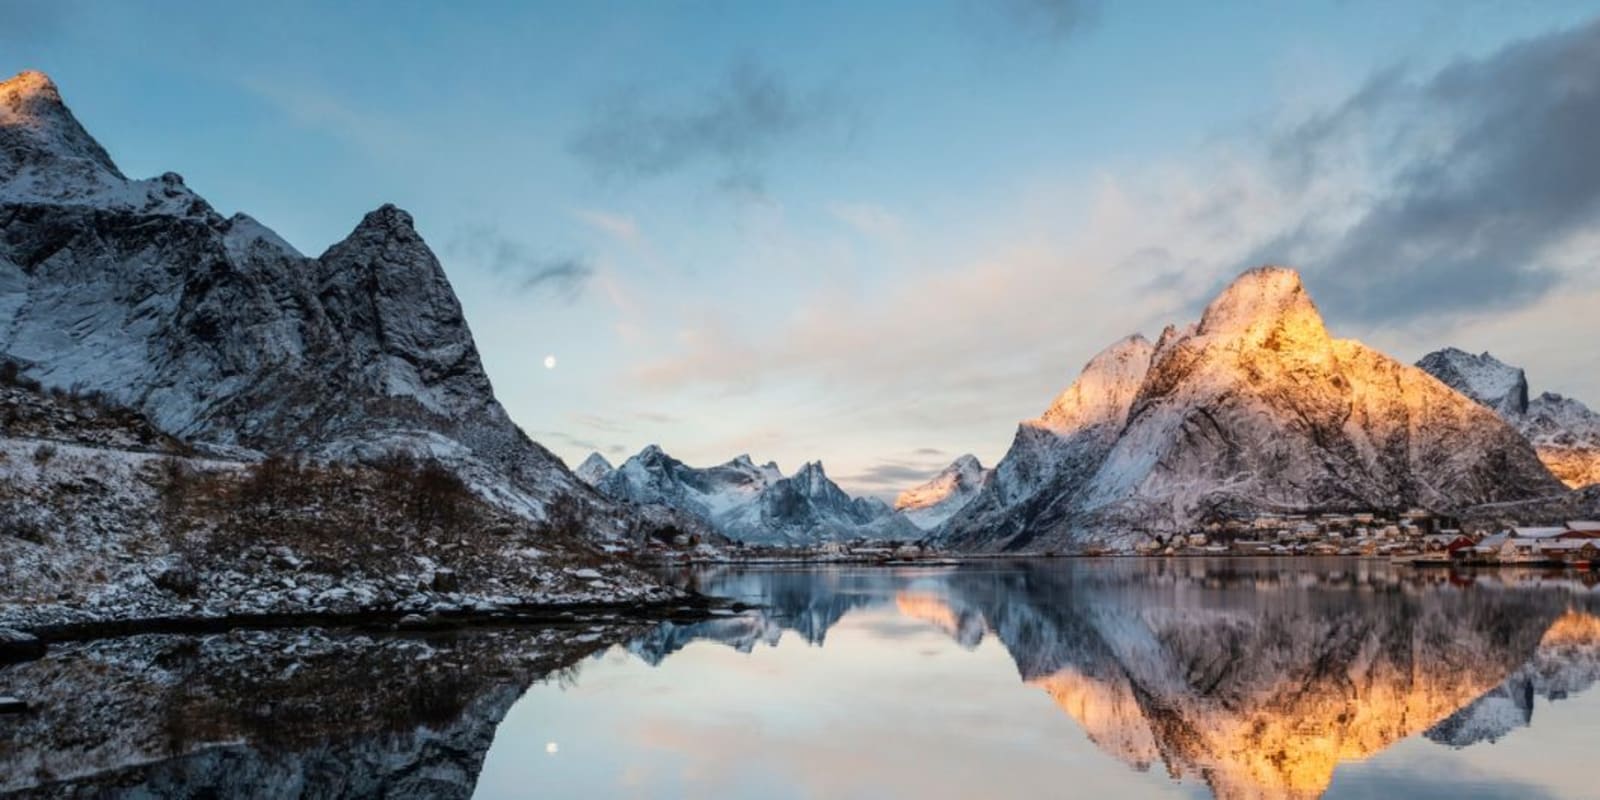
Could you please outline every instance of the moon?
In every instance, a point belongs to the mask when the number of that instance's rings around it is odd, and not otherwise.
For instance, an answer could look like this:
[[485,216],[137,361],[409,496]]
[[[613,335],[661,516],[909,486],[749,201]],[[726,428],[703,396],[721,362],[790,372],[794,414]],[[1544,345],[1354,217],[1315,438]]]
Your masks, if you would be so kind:
[[546,369],[554,369],[557,364],[557,358],[553,355],[546,355],[543,360],[543,364]]

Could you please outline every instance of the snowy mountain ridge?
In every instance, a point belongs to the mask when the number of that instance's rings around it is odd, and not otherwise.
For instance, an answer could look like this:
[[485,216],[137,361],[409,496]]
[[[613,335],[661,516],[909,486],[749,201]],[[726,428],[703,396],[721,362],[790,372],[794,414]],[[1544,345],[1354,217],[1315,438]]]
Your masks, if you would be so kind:
[[1523,434],[1533,445],[1540,458],[1559,479],[1572,488],[1600,483],[1600,415],[1577,400],[1547,391],[1530,400],[1528,383],[1522,369],[1505,364],[1487,352],[1476,356],[1452,347],[1430,353],[1417,362],[1417,366],[1468,397],[1493,410]]
[[702,521],[727,537],[748,543],[807,546],[829,541],[845,541],[859,538],[913,540],[922,534],[877,498],[852,498],[828,477],[821,462],[806,463],[791,476],[784,476],[775,463],[758,465],[746,454],[714,467],[696,468],[677,460],[652,444],[611,471],[600,471],[594,455],[583,463],[589,473],[598,476],[594,486],[605,496],[645,506],[661,506],[676,509]]
[[902,492],[896,499],[893,509],[921,530],[933,530],[956,513],[976,496],[984,481],[989,478],[991,471],[984,468],[975,456],[967,454],[958,457],[955,461],[926,482]]

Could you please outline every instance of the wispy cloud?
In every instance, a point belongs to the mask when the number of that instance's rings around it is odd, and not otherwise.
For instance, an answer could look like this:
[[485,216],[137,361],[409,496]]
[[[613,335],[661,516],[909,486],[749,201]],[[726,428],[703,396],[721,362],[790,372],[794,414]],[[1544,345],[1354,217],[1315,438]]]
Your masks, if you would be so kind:
[[611,456],[616,456],[626,453],[626,448],[622,445],[614,443],[605,443],[559,431],[544,430],[533,433],[534,438],[542,442],[553,442],[565,447],[584,452],[597,452]]
[[1020,33],[1048,42],[1059,43],[1080,35],[1096,23],[1101,13],[1101,4],[1096,0],[983,0],[1006,18]]
[[637,223],[631,216],[595,210],[579,210],[572,213],[576,218],[591,228],[604,234],[617,241],[627,244],[634,244],[640,239],[640,231]]
[[279,76],[246,78],[243,82],[244,87],[272,105],[297,125],[320,131],[343,140],[362,152],[394,156],[414,151],[421,141],[410,126],[360,107],[354,102],[308,80],[290,81]]
[[636,87],[619,92],[595,105],[589,118],[570,140],[568,149],[602,179],[644,180],[703,163],[720,172],[719,181],[727,187],[760,193],[763,187],[766,160],[785,147],[814,135],[836,134],[849,126],[854,113],[838,92],[828,88],[801,89],[794,86],[780,74],[758,63],[744,62],[736,65],[715,85],[689,97],[656,95]]
[[595,266],[586,258],[574,255],[549,255],[536,252],[492,227],[480,226],[463,231],[448,243],[448,251],[453,255],[476,262],[509,282],[512,288],[521,292],[544,292],[569,301],[577,299],[595,272]]
[[890,243],[899,242],[905,234],[906,225],[902,218],[880,205],[862,203],[836,203],[828,207],[829,214],[864,237]]

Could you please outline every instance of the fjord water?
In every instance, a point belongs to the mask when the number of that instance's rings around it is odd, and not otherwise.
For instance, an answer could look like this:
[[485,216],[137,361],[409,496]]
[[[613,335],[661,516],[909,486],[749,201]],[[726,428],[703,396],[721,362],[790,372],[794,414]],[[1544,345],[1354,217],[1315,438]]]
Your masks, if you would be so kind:
[[652,623],[600,615],[545,627],[502,626],[431,632],[288,629],[149,635],[57,644],[44,659],[0,668],[0,690],[33,706],[27,714],[0,714],[0,797],[420,797],[957,798],[1022,796],[1256,798],[1596,797],[1593,751],[1600,733],[1600,596],[1589,573],[1504,572],[1473,576],[1350,559],[1207,560],[1087,559],[973,563],[918,567],[695,568],[671,576],[689,587],[751,606],[696,623]]
[[701,568],[676,576],[694,589],[760,606],[758,610],[691,625],[665,625],[531,688],[502,721],[475,788],[479,797],[995,797],[1018,796],[1291,798],[1330,797],[1598,797],[1591,758],[1600,727],[1600,616],[1591,580],[1571,574],[1503,573],[1476,577],[1404,570],[1368,560],[1113,560],[980,563],[934,568]]

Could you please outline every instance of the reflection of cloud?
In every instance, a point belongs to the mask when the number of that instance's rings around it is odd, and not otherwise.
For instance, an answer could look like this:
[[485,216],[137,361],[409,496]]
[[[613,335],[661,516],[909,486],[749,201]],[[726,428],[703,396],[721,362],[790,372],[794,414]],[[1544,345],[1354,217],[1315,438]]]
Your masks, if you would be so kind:
[[492,227],[481,226],[465,231],[449,244],[451,253],[479,262],[495,274],[508,279],[516,290],[525,292],[546,291],[568,300],[576,299],[595,272],[594,266],[586,259],[575,256],[548,256],[535,253],[529,248]]
[[807,136],[839,128],[849,116],[840,97],[827,90],[801,91],[790,85],[781,75],[759,64],[743,63],[731,69],[719,83],[695,97],[672,99],[648,96],[637,90],[619,94],[596,106],[590,118],[569,143],[570,150],[599,176],[632,179],[652,178],[702,162],[723,171],[723,182],[761,195],[763,163],[777,150]]

